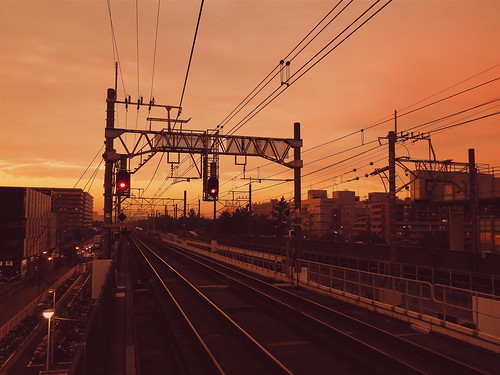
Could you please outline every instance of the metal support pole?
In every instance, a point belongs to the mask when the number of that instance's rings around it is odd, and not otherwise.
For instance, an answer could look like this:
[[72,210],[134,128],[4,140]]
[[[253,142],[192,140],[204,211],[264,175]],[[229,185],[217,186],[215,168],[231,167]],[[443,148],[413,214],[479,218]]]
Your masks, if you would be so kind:
[[[111,254],[111,243],[112,241],[111,234],[113,199],[113,170],[115,159],[111,156],[115,152],[114,147],[114,141],[112,137],[106,137],[105,142],[105,152],[103,156],[105,160],[104,189],[104,209],[103,242],[104,258],[110,258]],[[116,90],[109,88],[107,91],[107,108],[106,129],[110,129],[114,128],[115,118],[115,112]]]
[[214,201],[213,208],[213,239],[215,240],[217,237],[217,235],[216,230],[217,232],[216,223],[216,204],[217,202],[215,198],[214,197],[213,203]]
[[[301,156],[301,145],[294,147],[294,196],[295,216],[294,225],[295,223],[294,233],[295,247],[292,256],[293,267],[295,267],[297,274],[297,284],[299,280],[299,271],[297,261],[300,257],[300,243],[302,234],[301,227],[301,169],[302,165]],[[294,125],[294,140],[299,141],[301,140],[300,129],[300,123],[296,122]]]
[[395,145],[397,137],[395,131],[390,131],[388,134],[388,153],[389,175],[389,194],[388,205],[389,203],[388,212],[388,231],[386,232],[388,236],[387,241],[389,246],[390,254],[390,261],[395,263],[396,259],[396,253],[395,234],[397,222],[396,217],[396,184],[395,161]]
[[253,224],[252,219],[252,181],[250,178],[249,189],[249,193],[248,191],[249,196],[248,208],[248,226],[247,224],[248,235],[250,236],[252,232],[253,228],[252,229]]
[[50,368],[50,360],[51,360],[50,356],[51,338],[50,340],[51,332],[51,318],[48,318],[48,324],[47,341],[46,360],[46,374],[49,374]]
[[478,217],[477,213],[478,209],[477,186],[477,172],[475,160],[475,149],[468,149],[469,163],[469,181],[470,187],[469,191],[470,199],[471,232],[472,247],[471,245],[472,260],[471,271],[473,272],[477,272],[478,268],[479,238],[479,232]]
[[184,190],[184,200],[183,205],[184,203],[183,210],[184,213],[183,217],[186,218],[187,216],[187,192],[188,191]]
[[252,213],[252,181],[250,178],[249,189],[249,198],[248,209],[250,216]]

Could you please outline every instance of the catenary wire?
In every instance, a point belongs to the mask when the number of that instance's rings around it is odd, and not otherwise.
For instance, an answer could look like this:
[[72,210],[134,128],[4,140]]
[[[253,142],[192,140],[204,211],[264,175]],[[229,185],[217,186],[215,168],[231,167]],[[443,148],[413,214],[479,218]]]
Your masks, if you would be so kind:
[[[238,114],[245,107],[268,85],[273,81],[276,76],[280,73],[281,69],[279,69],[281,65],[277,64],[272,70],[241,102],[220,122],[217,128],[222,128]],[[304,43],[307,39],[323,22],[344,0],[340,0],[316,25],[282,60],[283,61],[287,60],[290,55]],[[308,44],[318,36],[326,27],[326,26],[320,31],[314,37]],[[298,54],[303,51],[305,47],[304,46],[293,58],[297,57]],[[332,21],[330,21],[327,25],[328,26]],[[275,73],[277,69],[279,70],[277,73]]]
[[196,43],[197,36],[201,19],[203,9],[204,1],[205,0],[202,0],[200,6],[198,17],[197,21],[191,49],[185,77],[182,91],[179,104],[180,109],[177,118],[179,117],[185,93],[185,91],[188,79],[193,56]]
[[136,53],[137,83],[137,96],[139,99],[140,95],[140,77],[139,50],[139,13],[138,0],[135,0],[136,21]]
[[[263,100],[249,113],[229,130],[228,134],[233,134],[239,130],[272,102],[297,81],[301,78],[321,61],[340,45],[344,42],[388,5],[392,2],[392,0],[388,0],[385,4],[371,15],[332,48],[297,77],[286,85],[280,87],[276,89]],[[314,59],[345,32],[358,21],[380,1],[378,0],[352,22],[340,33],[307,62],[300,67],[290,78],[291,79],[309,64]]]
[[118,67],[120,74],[122,86],[124,93],[126,93],[125,85],[124,80],[124,76],[122,72],[121,65],[118,48],[114,27],[112,15],[111,8],[110,0],[107,0],[107,5],[110,24],[112,37],[112,43],[114,58],[114,62],[118,61]]
[[158,40],[159,28],[160,12],[160,8],[161,0],[158,0],[157,10],[156,25],[155,32],[154,51],[153,55],[152,72],[151,86],[150,99],[154,98],[153,97],[153,92],[154,82],[155,72],[156,62],[157,50]]
[[103,145],[96,154],[85,170],[77,181],[73,187],[74,190],[78,184],[89,169],[92,164],[96,159],[102,152],[104,148],[104,145]]

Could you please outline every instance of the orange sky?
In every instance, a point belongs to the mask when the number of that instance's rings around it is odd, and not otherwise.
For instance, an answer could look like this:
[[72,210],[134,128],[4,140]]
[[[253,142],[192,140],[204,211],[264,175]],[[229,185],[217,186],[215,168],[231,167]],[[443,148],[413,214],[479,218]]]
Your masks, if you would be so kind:
[[[348,154],[342,151],[385,136],[392,127],[392,122],[361,132],[373,123],[437,94],[414,108],[496,78],[500,76],[500,1],[463,0],[425,1],[395,0],[236,133],[240,135],[293,138],[293,122],[301,122],[304,145],[303,194],[309,189],[353,190],[363,196],[369,191],[383,191],[382,179],[375,177],[345,182],[388,164],[385,145],[357,157],[352,156],[376,145],[360,147]],[[103,168],[93,182],[89,182],[100,161],[99,155],[79,183],[79,178],[99,151],[104,140],[106,89],[114,86],[114,60],[110,22],[106,0],[55,1],[0,0],[0,185],[23,186],[78,187],[88,189],[95,199],[95,210],[102,211]],[[183,105],[182,118],[192,118],[186,129],[203,130],[217,126],[231,111],[326,14],[337,1],[268,1],[206,0]],[[136,1],[110,0],[113,22],[121,67],[118,89],[119,100],[127,93],[135,101],[140,94],[148,101],[152,91],[156,103],[178,105],[199,8],[200,1],[161,1],[156,63],[152,80],[157,1],[138,1],[139,25],[136,25]],[[437,158],[466,162],[468,148],[476,148],[476,162],[500,167],[498,115],[431,136]],[[500,83],[496,81],[480,88],[401,118],[397,127],[404,130],[489,101],[494,102],[457,117],[461,121],[497,112]],[[161,156],[157,155],[133,177],[133,187],[147,188],[145,196],[182,198],[184,189],[188,191],[188,200],[195,205],[201,193],[201,182],[195,181],[171,184],[172,180],[165,181],[171,168],[163,159],[153,180]],[[372,1],[355,1],[343,15],[291,63],[291,74],[331,40],[347,23],[370,5]],[[241,180],[242,167],[234,165],[234,157],[221,157],[221,198],[244,196],[247,180]],[[253,157],[246,167],[246,177],[293,178],[293,171]],[[292,197],[293,183],[265,182],[253,185],[254,201],[263,201],[273,197]],[[145,113],[137,114],[135,108],[125,113],[121,108],[117,114],[117,127],[143,129]],[[398,148],[398,156],[427,157],[427,142],[406,143]],[[313,151],[307,150],[351,133],[356,134]],[[454,118],[420,130],[427,131],[454,122]],[[277,77],[265,91],[266,95],[281,85]],[[212,207],[207,202],[202,208],[209,213]],[[322,172],[311,172],[333,164]]]

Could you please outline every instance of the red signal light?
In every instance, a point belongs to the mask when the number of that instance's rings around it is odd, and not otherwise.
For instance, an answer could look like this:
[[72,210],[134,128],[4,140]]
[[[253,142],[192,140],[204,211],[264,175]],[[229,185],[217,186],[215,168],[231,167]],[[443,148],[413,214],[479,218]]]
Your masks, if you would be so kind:
[[218,196],[218,191],[219,183],[217,178],[213,176],[207,180],[207,192],[208,198],[211,198],[211,200],[216,200]]
[[130,173],[125,170],[121,170],[117,172],[116,177],[116,186],[117,194],[120,195],[125,196],[129,196],[130,194]]

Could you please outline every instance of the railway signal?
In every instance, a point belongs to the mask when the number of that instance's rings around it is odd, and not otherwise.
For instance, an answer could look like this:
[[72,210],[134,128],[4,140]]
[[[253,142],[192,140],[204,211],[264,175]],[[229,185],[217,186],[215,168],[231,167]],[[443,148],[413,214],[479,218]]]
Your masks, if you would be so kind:
[[219,183],[217,178],[213,176],[207,180],[207,194],[212,200],[216,200],[218,196],[219,190]]
[[116,191],[117,195],[122,196],[129,197],[130,195],[130,173],[125,170],[121,170],[117,172],[116,177]]

